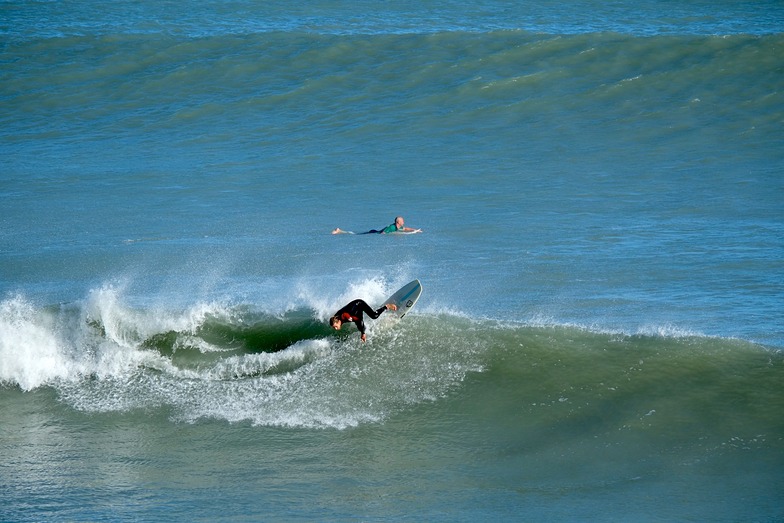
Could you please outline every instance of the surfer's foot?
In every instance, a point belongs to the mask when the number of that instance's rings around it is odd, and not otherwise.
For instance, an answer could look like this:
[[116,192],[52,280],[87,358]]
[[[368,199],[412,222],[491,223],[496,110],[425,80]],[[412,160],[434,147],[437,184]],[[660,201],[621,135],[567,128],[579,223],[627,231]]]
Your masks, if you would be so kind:
[[335,228],[332,232],[332,234],[339,234],[343,232],[340,228]]
[[387,307],[390,310],[395,311],[397,310],[397,306],[394,304],[388,304]]

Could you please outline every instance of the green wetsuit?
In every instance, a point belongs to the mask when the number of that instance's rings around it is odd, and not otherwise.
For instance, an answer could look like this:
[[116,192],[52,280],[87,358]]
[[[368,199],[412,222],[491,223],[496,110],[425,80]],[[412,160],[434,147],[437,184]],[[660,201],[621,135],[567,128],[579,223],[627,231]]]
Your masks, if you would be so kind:
[[392,224],[380,230],[373,229],[365,232],[359,234],[376,234],[393,233],[398,231],[398,229],[395,223]]

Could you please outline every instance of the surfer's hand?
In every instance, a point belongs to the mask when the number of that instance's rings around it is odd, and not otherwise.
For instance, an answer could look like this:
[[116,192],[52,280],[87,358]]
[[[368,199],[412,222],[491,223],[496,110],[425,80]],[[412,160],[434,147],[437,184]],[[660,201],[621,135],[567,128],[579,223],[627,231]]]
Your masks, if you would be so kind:
[[394,304],[387,304],[386,307],[390,310],[395,311],[397,310],[397,306]]
[[366,335],[367,334],[363,333],[361,335],[361,341],[364,342],[366,341]]

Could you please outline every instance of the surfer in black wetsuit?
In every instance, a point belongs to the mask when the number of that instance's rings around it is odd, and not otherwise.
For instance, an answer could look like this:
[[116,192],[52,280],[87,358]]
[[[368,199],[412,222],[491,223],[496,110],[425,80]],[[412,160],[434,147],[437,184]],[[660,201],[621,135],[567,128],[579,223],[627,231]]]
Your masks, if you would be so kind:
[[363,299],[356,299],[343,307],[330,318],[330,324],[333,329],[340,330],[343,323],[349,321],[354,322],[361,334],[361,340],[366,342],[366,330],[363,319],[365,313],[369,315],[372,319],[377,319],[385,310],[397,310],[397,306],[394,304],[385,305],[374,311]]

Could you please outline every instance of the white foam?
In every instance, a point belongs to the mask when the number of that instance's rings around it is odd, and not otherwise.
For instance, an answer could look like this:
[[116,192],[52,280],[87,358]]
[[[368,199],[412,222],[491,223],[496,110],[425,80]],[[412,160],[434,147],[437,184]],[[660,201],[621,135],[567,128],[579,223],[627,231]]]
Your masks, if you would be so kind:
[[15,296],[0,303],[0,382],[18,385],[22,390],[29,391],[56,378],[68,378],[81,371],[80,366],[69,358],[61,340],[57,335],[51,318],[35,309],[33,305],[20,296]]
[[232,316],[230,307],[217,302],[199,302],[182,311],[171,311],[159,306],[144,310],[133,309],[124,302],[124,288],[108,284],[90,292],[85,307],[87,319],[99,322],[104,330],[107,338],[121,346],[134,347],[140,342],[155,334],[171,331],[193,333],[202,325],[207,317],[228,318]]
[[[74,381],[90,375],[106,377],[127,375],[140,365],[164,367],[166,361],[150,351],[140,349],[140,344],[154,334],[170,331],[192,332],[210,315],[217,315],[225,309],[213,304],[198,304],[182,313],[175,313],[158,310],[139,311],[128,307],[123,301],[121,288],[107,284],[90,292],[85,302],[57,308],[40,308],[24,297],[17,295],[0,302],[0,383],[16,385],[26,391],[61,381]],[[211,348],[206,344],[202,348],[206,351]]]
[[[61,399],[73,407],[90,412],[119,411],[166,406],[174,419],[190,422],[206,418],[249,422],[261,425],[344,428],[377,421],[414,403],[438,399],[462,381],[466,373],[482,368],[465,337],[455,338],[451,321],[434,337],[432,320],[418,326],[413,317],[388,329],[381,322],[366,344],[355,336],[300,340],[280,352],[235,354],[222,357],[216,352],[236,350],[213,345],[201,339],[199,329],[214,317],[235,325],[259,316],[256,308],[274,308],[268,305],[233,305],[228,302],[198,302],[174,311],[158,305],[135,306],[124,285],[108,284],[91,290],[83,301],[44,309],[19,296],[0,303],[0,380],[28,390],[47,385],[55,387]],[[298,281],[298,293],[287,295],[278,301],[326,315],[354,298],[362,298],[375,305],[410,279],[402,277],[391,282],[382,277],[369,276],[321,290],[316,282]],[[146,346],[152,336],[176,332],[175,348],[185,346],[213,355],[192,359],[180,368],[177,358]]]
[[282,372],[298,368],[319,356],[323,356],[329,352],[331,346],[327,340],[318,339],[314,340],[302,340],[279,352],[271,353],[244,354],[223,359],[212,367],[199,374],[201,378],[211,380],[227,380],[268,374],[275,371]]
[[652,324],[628,328],[615,327],[589,323],[561,321],[553,317],[540,314],[535,314],[528,320],[521,323],[522,326],[529,327],[549,328],[558,327],[569,328],[599,334],[622,336],[641,336],[677,339],[684,338],[711,338],[707,334],[691,329],[684,328],[669,324],[658,325]]

